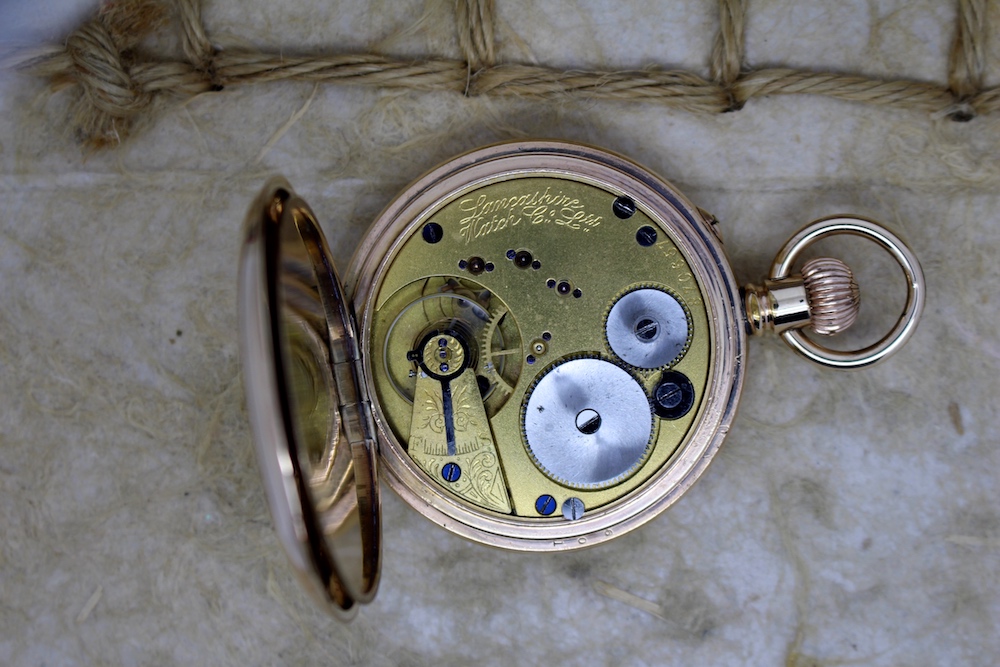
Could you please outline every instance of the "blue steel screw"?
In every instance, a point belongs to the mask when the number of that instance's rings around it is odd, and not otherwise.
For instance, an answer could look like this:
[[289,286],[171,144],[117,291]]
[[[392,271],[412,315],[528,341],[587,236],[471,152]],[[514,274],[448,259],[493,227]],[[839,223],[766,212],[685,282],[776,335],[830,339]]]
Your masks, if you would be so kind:
[[461,477],[461,469],[459,465],[450,461],[442,467],[442,476],[444,480],[450,483],[456,482]]
[[539,514],[547,516],[552,514],[555,510],[557,506],[556,501],[552,495],[544,494],[537,498],[535,505],[536,510]]
[[443,237],[443,229],[440,224],[433,222],[429,222],[423,227],[422,232],[423,239],[430,244],[437,244]]
[[636,233],[636,239],[639,244],[644,247],[649,247],[656,243],[657,237],[656,230],[652,227],[647,225],[640,228]]
[[614,214],[620,219],[629,219],[636,211],[636,206],[634,201],[630,198],[625,196],[621,196],[614,201],[612,206]]

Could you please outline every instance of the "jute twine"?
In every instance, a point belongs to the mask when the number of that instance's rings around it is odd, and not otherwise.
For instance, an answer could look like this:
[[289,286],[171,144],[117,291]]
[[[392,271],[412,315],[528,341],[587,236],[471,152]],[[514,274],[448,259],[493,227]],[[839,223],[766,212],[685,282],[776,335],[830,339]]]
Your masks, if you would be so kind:
[[[445,91],[467,96],[495,95],[534,98],[582,97],[596,99],[653,101],[666,107],[705,115],[738,110],[752,98],[771,95],[808,94],[945,116],[962,122],[1000,110],[1000,88],[983,88],[987,40],[991,34],[987,21],[988,0],[956,0],[958,9],[947,87],[911,80],[884,80],[855,74],[778,68],[752,69],[746,66],[744,38],[747,0],[718,0],[719,26],[710,58],[710,81],[690,71],[564,71],[542,66],[497,62],[495,0],[455,0],[458,41],[464,60],[433,58],[402,60],[367,54],[290,56],[253,50],[218,49],[213,46],[202,21],[199,0],[117,0],[102,7],[96,16],[73,32],[64,45],[20,65],[51,80],[56,88],[76,88],[79,99],[73,120],[81,140],[97,148],[122,142],[139,116],[149,113],[155,100],[167,94],[181,99],[238,85],[288,79],[420,90]],[[173,13],[182,33],[184,60],[175,61],[141,57],[134,49],[143,37],[167,25]]]

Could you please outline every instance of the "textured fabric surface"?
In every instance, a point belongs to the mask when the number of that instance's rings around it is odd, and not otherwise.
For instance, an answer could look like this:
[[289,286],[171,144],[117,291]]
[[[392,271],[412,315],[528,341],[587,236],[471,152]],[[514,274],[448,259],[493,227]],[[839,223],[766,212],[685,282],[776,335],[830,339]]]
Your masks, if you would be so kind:
[[[0,74],[0,381],[0,663],[15,665],[525,664],[680,665],[983,664],[1000,653],[1000,559],[998,251],[1000,119],[990,116],[967,123],[807,96],[754,99],[738,112],[703,117],[636,102],[468,98],[448,93],[393,92],[292,82],[246,86],[167,105],[117,150],[81,150],[64,120],[71,101],[32,77]],[[270,523],[252,451],[237,357],[236,267],[245,208],[269,175],[283,172],[315,210],[342,267],[374,217],[409,181],[454,154],[497,140],[524,137],[578,140],[623,153],[662,175],[719,218],[735,271],[746,281],[759,279],[782,241],[810,219],[838,212],[861,213],[895,226],[922,259],[928,285],[927,312],[915,336],[899,355],[870,371],[841,373],[813,368],[775,340],[752,340],[743,402],[726,444],[704,477],[675,507],[640,530],[597,549],[565,555],[519,555],[473,545],[433,526],[383,487],[385,560],[380,595],[351,625],[340,625],[315,608],[291,577]],[[776,0],[751,3],[745,45],[751,64],[771,63],[945,80],[954,11],[935,1],[838,2]],[[535,3],[500,0],[499,59],[582,69],[678,65],[707,72],[716,18],[714,3]],[[211,0],[203,12],[214,41],[227,44],[459,57],[451,3]],[[830,244],[859,270],[863,320],[847,342],[869,341],[892,323],[902,304],[902,278],[889,260],[857,243]],[[57,3],[25,20],[17,39],[43,41],[65,36],[89,7]],[[998,81],[994,49],[985,79]],[[148,48],[180,49],[166,37]]]

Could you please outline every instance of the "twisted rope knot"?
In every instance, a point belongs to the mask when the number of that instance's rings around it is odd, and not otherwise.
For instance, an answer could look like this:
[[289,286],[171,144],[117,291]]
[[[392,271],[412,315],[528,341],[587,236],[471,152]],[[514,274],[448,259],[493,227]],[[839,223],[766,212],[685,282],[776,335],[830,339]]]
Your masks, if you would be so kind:
[[151,96],[141,90],[133,80],[122,53],[109,32],[99,19],[85,24],[68,38],[66,48],[76,70],[75,77],[89,101],[98,109],[116,118],[127,118],[139,112],[149,104]]
[[164,23],[167,13],[163,5],[154,0],[126,0],[103,6],[96,18],[86,22],[67,38],[66,53],[70,60],[62,77],[80,86],[82,93],[76,112],[82,139],[96,146],[120,142],[128,133],[132,120],[150,104],[153,98],[133,76],[130,52],[142,38]]

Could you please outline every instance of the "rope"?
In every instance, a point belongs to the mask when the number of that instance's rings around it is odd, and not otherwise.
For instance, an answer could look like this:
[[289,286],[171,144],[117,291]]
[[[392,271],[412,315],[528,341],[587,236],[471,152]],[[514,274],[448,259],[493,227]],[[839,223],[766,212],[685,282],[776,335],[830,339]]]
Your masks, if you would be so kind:
[[956,102],[949,91],[930,84],[912,81],[887,81],[855,75],[782,69],[769,69],[750,72],[738,80],[734,86],[734,94],[738,103],[744,103],[752,97],[786,94],[807,94],[822,95],[848,101],[865,103],[934,113],[949,109]]
[[153,92],[132,76],[133,62],[131,51],[144,36],[161,27],[167,15],[163,6],[151,0],[138,0],[126,4],[104,5],[95,18],[85,23],[67,39],[64,53],[56,55],[39,66],[40,71],[47,73],[57,87],[75,84],[82,88],[82,95],[75,107],[73,120],[81,136],[99,145],[120,141],[127,133],[132,121],[152,102]]
[[493,66],[496,62],[495,35],[494,23],[495,19],[495,0],[456,0],[455,5],[459,44],[469,68],[473,72]]
[[950,56],[949,81],[949,90],[959,101],[961,108],[952,113],[952,118],[959,121],[969,121],[975,116],[976,109],[967,102],[975,97],[982,89],[984,76],[986,43],[989,31],[987,21],[987,0],[959,0],[956,30]]
[[72,120],[82,141],[96,147],[119,144],[159,97],[168,94],[182,99],[232,86],[290,79],[390,88],[450,92],[470,96],[512,96],[543,99],[576,98],[655,102],[667,107],[705,114],[735,111],[754,98],[776,95],[807,94],[950,117],[962,121],[1000,112],[1000,88],[983,89],[989,27],[986,0],[957,0],[958,14],[949,65],[949,87],[909,80],[883,80],[852,74],[789,69],[749,69],[745,62],[746,0],[718,0],[719,25],[709,62],[710,81],[692,72],[651,69],[636,71],[565,71],[541,66],[498,62],[496,39],[497,18],[494,0],[455,0],[457,36],[463,60],[432,58],[414,61],[364,54],[289,56],[250,50],[216,50],[202,22],[200,0],[173,0],[185,60],[140,59],[134,50],[142,38],[165,25],[169,12],[163,0],[117,0],[103,5],[96,15],[70,35],[63,49],[49,48],[19,66],[51,81],[54,89],[74,88],[78,96]]
[[719,0],[719,13],[720,21],[719,30],[714,41],[710,64],[712,80],[725,87],[730,99],[730,106],[728,110],[735,111],[742,107],[742,103],[737,101],[733,88],[744,66],[745,43],[744,34],[745,30],[746,0]]

